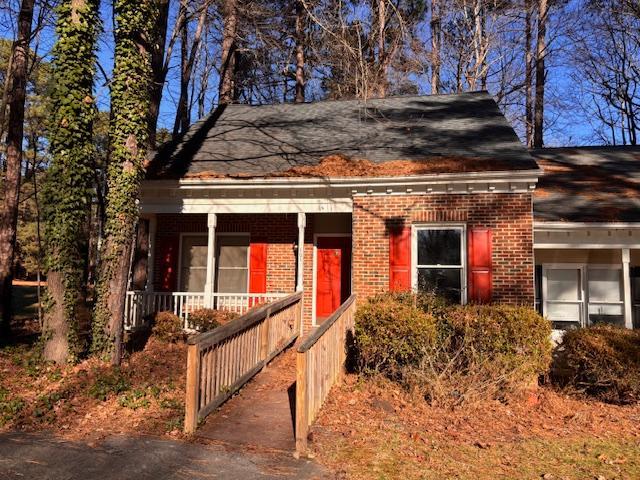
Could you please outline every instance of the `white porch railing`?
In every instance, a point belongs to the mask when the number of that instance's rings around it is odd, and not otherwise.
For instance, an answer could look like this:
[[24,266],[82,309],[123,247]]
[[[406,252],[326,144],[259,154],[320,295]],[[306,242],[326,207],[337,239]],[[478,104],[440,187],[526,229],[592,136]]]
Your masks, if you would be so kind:
[[[171,311],[183,320],[185,329],[189,329],[189,314],[194,311],[205,307],[205,292],[164,292],[128,291],[126,296],[124,318],[124,324],[125,330],[132,330],[143,326],[147,315],[162,311]],[[256,306],[271,302],[288,295],[287,293],[212,293],[213,308],[233,312],[241,315]]]

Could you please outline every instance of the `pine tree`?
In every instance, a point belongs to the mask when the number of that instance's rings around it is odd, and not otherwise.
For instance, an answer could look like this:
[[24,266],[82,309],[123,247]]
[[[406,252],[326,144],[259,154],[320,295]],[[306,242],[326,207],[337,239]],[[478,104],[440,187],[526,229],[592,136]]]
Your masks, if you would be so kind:
[[138,213],[137,202],[140,184],[144,176],[144,165],[148,142],[148,118],[152,77],[150,40],[157,16],[157,3],[153,0],[114,0],[115,38],[115,62],[111,86],[110,159],[107,174],[107,185],[105,241],[102,253],[92,331],[92,353],[103,356],[110,355],[113,362],[119,365],[122,346],[122,323],[132,245]]
[[45,359],[61,363],[75,360],[83,348],[79,337],[78,314],[82,306],[86,259],[86,245],[85,226],[89,215],[94,174],[92,166],[95,153],[93,141],[93,123],[96,113],[93,91],[96,41],[100,28],[98,0],[64,0],[57,9],[57,41],[54,49],[52,107],[49,143],[52,160],[43,191],[44,206],[46,266],[48,270],[48,299],[44,319],[43,337]]

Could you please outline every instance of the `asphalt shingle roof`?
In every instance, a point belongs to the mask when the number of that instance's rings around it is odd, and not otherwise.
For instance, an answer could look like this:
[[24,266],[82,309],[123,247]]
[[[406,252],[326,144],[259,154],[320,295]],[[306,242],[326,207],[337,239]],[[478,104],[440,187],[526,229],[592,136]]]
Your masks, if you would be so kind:
[[640,222],[640,146],[616,147],[571,147],[538,149],[531,152],[544,172],[534,193],[534,218],[539,221],[608,222]]
[[423,162],[427,173],[442,173],[441,163],[446,160],[446,171],[496,171],[537,169],[536,165],[487,91],[450,95],[388,97],[383,99],[337,101],[257,106],[231,105],[221,108],[193,125],[185,135],[162,146],[152,159],[148,171],[148,179],[202,176],[268,176],[280,174],[294,168],[316,166],[327,157],[338,155],[379,164],[391,161]]

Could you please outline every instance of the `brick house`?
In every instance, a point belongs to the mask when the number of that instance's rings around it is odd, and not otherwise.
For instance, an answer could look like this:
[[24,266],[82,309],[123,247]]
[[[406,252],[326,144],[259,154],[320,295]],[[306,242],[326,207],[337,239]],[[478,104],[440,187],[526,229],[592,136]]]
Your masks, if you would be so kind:
[[[432,289],[456,302],[500,302],[538,306],[560,327],[588,322],[594,309],[605,308],[599,319],[620,321],[617,308],[622,305],[622,324],[631,325],[631,273],[640,260],[631,249],[637,248],[640,223],[598,220],[591,230],[589,221],[554,210],[555,195],[568,195],[552,163],[564,161],[564,151],[526,151],[488,92],[460,94],[259,106],[229,105],[193,125],[185,136],[162,146],[151,161],[141,195],[138,243],[126,311],[128,326],[133,326],[151,310],[172,309],[188,320],[188,312],[202,306],[243,310],[294,291],[304,291],[304,330],[325,320],[353,292],[360,298],[389,290]],[[591,283],[602,294],[592,306],[583,292]],[[599,262],[604,255],[612,268],[588,269],[592,258]],[[540,178],[547,184],[539,197],[535,192]],[[573,289],[583,295],[578,299],[565,299]],[[535,159],[547,159],[540,163],[553,174],[546,176]],[[617,278],[622,300],[613,298]],[[617,173],[630,183],[636,183],[623,172]],[[575,259],[575,270],[563,266]],[[596,235],[601,243],[585,242]],[[576,204],[582,213],[589,207]],[[573,275],[580,284],[571,286]]]

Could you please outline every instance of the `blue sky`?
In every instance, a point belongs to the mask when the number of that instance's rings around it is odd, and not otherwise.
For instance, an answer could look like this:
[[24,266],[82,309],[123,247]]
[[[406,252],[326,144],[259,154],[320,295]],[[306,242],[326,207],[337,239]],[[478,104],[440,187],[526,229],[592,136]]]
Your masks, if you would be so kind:
[[[548,104],[547,109],[547,119],[550,123],[545,142],[550,146],[591,143],[593,138],[591,125],[581,110],[577,108],[574,101],[577,91],[574,87],[571,68],[567,67],[566,56],[572,48],[567,39],[561,36],[553,40],[556,51],[547,64],[548,70],[547,93]],[[98,52],[98,61],[101,67],[96,77],[97,104],[101,110],[109,110],[109,91],[102,70],[109,78],[113,64],[113,29],[111,13],[111,2],[102,2],[103,33],[100,38]],[[159,119],[159,128],[172,129],[178,92],[179,78],[179,65],[174,55],[167,78]],[[38,51],[41,55],[49,56],[55,37],[52,25],[42,31],[37,41]],[[1,36],[12,39],[14,27],[6,13],[4,21],[0,22]],[[421,94],[429,93],[429,80],[427,74],[415,78]],[[552,20],[560,24],[567,21],[576,21],[579,16],[569,15]],[[215,72],[209,82],[213,97],[218,81]],[[577,5],[577,0],[571,0],[567,11],[571,12],[572,4]],[[173,17],[169,21],[170,29],[173,22]],[[195,111],[191,120],[197,119]],[[178,44],[175,50],[179,50]]]

